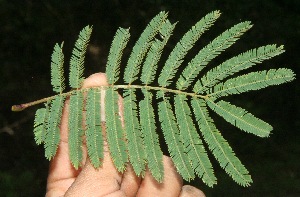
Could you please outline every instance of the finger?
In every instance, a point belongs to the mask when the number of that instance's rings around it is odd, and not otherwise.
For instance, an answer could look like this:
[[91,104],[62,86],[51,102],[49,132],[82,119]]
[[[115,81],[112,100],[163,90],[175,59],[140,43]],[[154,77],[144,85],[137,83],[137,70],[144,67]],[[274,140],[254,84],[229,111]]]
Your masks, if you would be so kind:
[[85,165],[75,181],[74,182],[65,195],[66,196],[92,196],[97,193],[97,196],[104,196],[115,192],[120,190],[120,186],[122,178],[122,175],[118,172],[114,166],[112,161],[106,150],[104,156],[102,167],[96,170],[91,164],[89,160],[87,160]]
[[[50,164],[49,174],[47,182],[47,189],[48,193],[52,193],[49,191],[60,192],[65,192],[73,182],[77,176],[80,170],[75,170],[73,166],[71,165],[69,157],[68,136],[68,121],[69,103],[69,99],[65,103],[62,115],[60,127],[60,134],[61,140],[58,146],[58,149],[56,155],[52,160]],[[92,75],[85,80],[83,84],[83,88],[107,85],[106,76],[102,73],[97,73]],[[86,152],[85,150],[83,158],[86,158]],[[101,100],[101,104],[105,103],[103,98],[103,100]],[[104,115],[104,110],[100,112]]]
[[55,156],[50,162],[49,173],[47,181],[47,192],[46,196],[60,196],[64,194],[65,192],[73,182],[76,176],[78,175],[79,171],[75,170],[75,168],[71,165],[69,157],[69,149],[67,141],[68,126],[67,125],[68,119],[68,115],[69,107],[68,102],[67,100],[64,106],[63,112],[61,120],[60,131],[61,140],[58,146],[57,152]]
[[131,167],[127,169],[123,175],[116,170],[113,166],[111,161],[106,160],[106,158],[111,158],[108,156],[106,156],[103,164],[103,168],[95,169],[87,160],[86,164],[77,178],[66,193],[65,197],[71,196],[73,197],[92,196],[97,194],[97,196],[114,197],[123,196],[130,197],[135,197],[139,187],[140,182],[140,178],[136,177]]
[[127,167],[127,168],[123,175],[117,171],[113,164],[110,156],[108,150],[105,150],[103,163],[101,168],[95,169],[88,159],[80,174],[75,181],[66,193],[65,196],[79,197],[84,196],[93,196],[97,193],[97,196],[116,197],[121,196],[132,197],[136,196],[139,186],[140,182],[140,178],[136,177],[132,167]]
[[128,165],[126,170],[123,175],[122,180],[121,186],[120,188],[126,195],[126,197],[135,197],[138,191],[139,187],[141,183],[141,178],[136,176],[136,175],[131,165]]
[[164,176],[163,183],[158,183],[152,176],[149,171],[146,171],[146,173],[145,177],[142,181],[139,189],[137,195],[142,197],[145,196],[157,196],[170,197],[179,196],[182,186],[183,182],[181,177],[176,170],[171,158],[167,157],[168,156],[163,156],[164,172]]
[[[87,160],[85,165],[73,184],[69,189],[66,194],[66,196],[82,196],[82,190],[88,196],[96,193],[100,196],[113,197],[118,196],[135,197],[141,181],[141,178],[137,177],[134,172],[131,166],[127,166],[126,171],[122,174],[117,171],[111,159],[106,139],[104,134],[104,159],[101,168],[95,169],[91,164],[89,160]],[[102,124],[102,129],[105,134],[105,124]]]
[[188,185],[184,185],[182,188],[181,192],[179,196],[180,197],[205,197],[205,194],[200,190],[192,186]]

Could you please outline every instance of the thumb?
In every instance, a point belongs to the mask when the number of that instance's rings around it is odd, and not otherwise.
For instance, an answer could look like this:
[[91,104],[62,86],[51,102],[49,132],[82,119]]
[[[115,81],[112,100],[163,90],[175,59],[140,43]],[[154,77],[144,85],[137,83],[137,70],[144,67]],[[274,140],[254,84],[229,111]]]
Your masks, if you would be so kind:
[[[102,161],[102,165],[99,169],[95,169],[87,158],[85,164],[82,169],[82,170],[74,182],[68,190],[65,196],[92,196],[97,193],[100,196],[106,195],[113,192],[119,190],[119,186],[122,178],[122,176],[115,168],[110,156],[108,148],[107,142],[105,139],[104,142],[104,157]],[[97,73],[92,75],[84,81],[83,87],[88,88],[86,87],[91,87],[103,85],[106,85],[107,83],[105,74],[101,73]],[[104,95],[101,99],[101,105],[103,106],[101,112],[101,117],[103,118],[101,124],[104,140],[106,135],[105,134],[105,112],[103,111],[104,107]]]
[[[65,196],[104,196],[108,195],[119,196],[134,196],[137,192],[140,180],[133,172],[132,166],[127,166],[126,172],[123,174],[119,173],[116,169],[110,155],[108,145],[106,139],[105,117],[104,106],[104,102],[105,92],[100,93],[104,95],[101,98],[101,122],[102,132],[104,140],[104,156],[101,167],[99,169],[95,169],[88,158],[86,162],[78,176],[66,193]],[[107,84],[105,74],[101,73],[97,73],[87,78],[84,82],[84,87],[90,87],[103,85]],[[119,96],[119,101],[118,101],[120,117],[123,125],[123,104],[121,96]]]
[[[79,196],[95,196],[96,193],[98,197],[99,196],[104,196],[112,193],[119,192],[122,179],[122,174],[119,173],[114,166],[112,161],[107,150],[105,150],[104,155],[103,163],[101,168],[95,169],[90,162],[88,158],[85,164],[80,173],[72,185],[68,190],[64,196],[70,196],[74,197]],[[123,196],[120,192],[120,196]]]

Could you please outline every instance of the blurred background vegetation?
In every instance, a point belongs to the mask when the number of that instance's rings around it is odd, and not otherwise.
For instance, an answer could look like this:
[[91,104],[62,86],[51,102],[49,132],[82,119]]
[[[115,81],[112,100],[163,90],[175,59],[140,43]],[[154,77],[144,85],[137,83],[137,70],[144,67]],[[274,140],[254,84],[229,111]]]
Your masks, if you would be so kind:
[[[87,25],[93,25],[94,29],[87,55],[85,76],[104,70],[111,41],[118,27],[131,27],[131,40],[128,48],[124,51],[127,55],[135,40],[152,17],[162,10],[169,11],[169,19],[173,22],[179,21],[164,55],[168,53],[187,30],[207,13],[219,9],[223,14],[214,27],[202,37],[190,54],[189,57],[220,33],[241,21],[250,20],[255,26],[234,45],[209,65],[215,65],[226,59],[249,49],[263,45],[274,43],[285,45],[286,52],[282,55],[255,67],[255,70],[284,67],[293,69],[299,75],[300,58],[299,54],[300,38],[300,1],[296,0],[238,0],[198,0],[174,1],[135,0],[87,1],[80,0],[66,1],[56,0],[48,1],[44,0],[38,1],[29,0],[17,1],[0,0],[0,60],[1,64],[0,69],[0,173],[0,196],[6,197],[23,196],[44,196],[48,167],[48,162],[44,157],[43,147],[35,145],[32,129],[35,107],[19,113],[14,113],[9,110],[11,105],[43,98],[51,95],[50,76],[50,58],[54,44],[64,42],[65,61],[67,66],[73,45],[80,30]],[[274,130],[270,138],[262,139],[242,132],[217,117],[217,125],[238,156],[251,173],[254,182],[251,187],[245,188],[238,186],[219,166],[212,157],[219,184],[213,188],[209,188],[198,179],[190,183],[200,188],[209,196],[300,196],[300,172],[299,165],[300,161],[299,104],[299,79],[294,82],[229,98],[233,103],[244,108],[272,125]]]

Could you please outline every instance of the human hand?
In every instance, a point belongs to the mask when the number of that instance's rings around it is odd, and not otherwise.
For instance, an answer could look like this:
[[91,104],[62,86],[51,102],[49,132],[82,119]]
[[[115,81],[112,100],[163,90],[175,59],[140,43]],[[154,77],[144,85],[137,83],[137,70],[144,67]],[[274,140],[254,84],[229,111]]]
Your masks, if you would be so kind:
[[[70,196],[74,197],[78,196],[82,197],[86,196],[91,197],[95,196],[100,197],[104,196],[108,197],[135,196],[147,197],[151,196],[176,197],[178,196],[183,197],[194,196],[201,197],[205,196],[203,192],[194,187],[188,185],[182,186],[183,182],[181,177],[177,172],[171,159],[166,156],[163,157],[164,171],[164,176],[163,183],[159,183],[152,177],[151,173],[147,170],[144,178],[137,177],[129,164],[126,170],[123,174],[118,172],[114,166],[109,153],[107,143],[104,141],[104,157],[102,165],[98,170],[94,168],[87,157],[87,151],[85,145],[83,148],[83,164],[81,169],[77,170],[71,165],[69,157],[68,136],[68,114],[69,108],[68,101],[66,101],[61,120],[60,130],[61,140],[58,147],[57,153],[50,163],[50,168],[47,183],[47,190],[46,197]],[[92,75],[84,81],[83,88],[105,85],[107,85],[106,76],[102,73],[97,73]],[[105,126],[103,122],[102,126],[102,130],[105,131]],[[120,109],[122,105],[120,101]]]

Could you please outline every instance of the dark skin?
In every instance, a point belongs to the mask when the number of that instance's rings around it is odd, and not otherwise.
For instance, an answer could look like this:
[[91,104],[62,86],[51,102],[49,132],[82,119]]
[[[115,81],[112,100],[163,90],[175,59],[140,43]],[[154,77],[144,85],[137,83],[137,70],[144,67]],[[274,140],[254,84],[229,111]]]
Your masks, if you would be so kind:
[[[70,196],[75,197],[81,197],[85,196],[90,197],[94,196],[101,197],[123,197],[144,196],[149,197],[153,196],[174,197],[180,196],[181,197],[203,197],[205,196],[202,191],[194,187],[188,185],[184,185],[181,177],[176,170],[172,161],[169,157],[165,156],[163,158],[164,170],[164,178],[163,183],[159,183],[153,178],[148,170],[147,170],[144,178],[137,177],[133,171],[132,167],[129,164],[124,174],[118,172],[115,168],[109,153],[107,143],[104,141],[104,157],[102,167],[98,169],[95,169],[87,158],[87,153],[85,145],[83,148],[84,150],[82,168],[78,170],[74,169],[69,160],[68,135],[68,128],[67,124],[69,107],[68,101],[66,101],[62,117],[60,129],[61,131],[61,140],[59,144],[58,150],[56,155],[50,164],[50,168],[48,177],[46,197]],[[84,88],[96,86],[107,85],[106,76],[102,73],[96,73],[85,80],[83,86]],[[122,102],[120,97],[119,106],[122,112]],[[102,122],[102,129],[105,130],[105,122]]]

